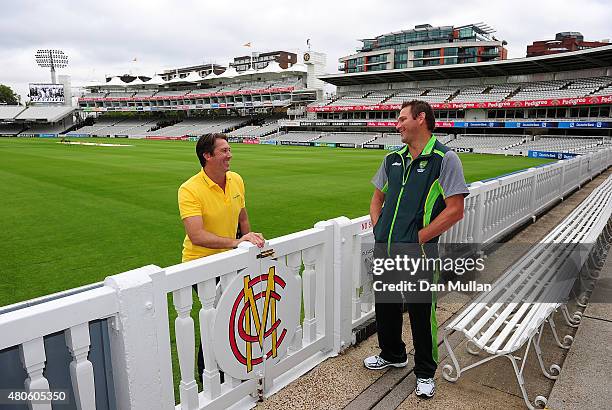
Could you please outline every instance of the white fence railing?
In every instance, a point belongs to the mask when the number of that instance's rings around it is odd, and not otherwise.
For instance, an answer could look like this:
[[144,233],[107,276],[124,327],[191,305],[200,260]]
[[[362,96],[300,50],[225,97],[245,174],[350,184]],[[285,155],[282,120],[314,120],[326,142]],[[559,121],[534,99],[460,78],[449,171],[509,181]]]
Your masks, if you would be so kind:
[[[360,267],[363,241],[371,241],[371,224],[368,216],[351,220],[343,217],[317,224],[311,229],[270,240],[262,250],[247,244],[240,248],[206,258],[165,268],[148,266],[109,277],[99,287],[19,309],[0,309],[0,350],[19,346],[22,364],[28,376],[24,383],[26,390],[49,390],[49,383],[44,374],[46,358],[43,337],[62,331],[73,360],[69,365],[74,397],[81,409],[95,409],[94,374],[88,355],[90,347],[88,322],[108,318],[112,373],[117,407],[123,409],[167,409],[179,402],[180,409],[209,409],[252,406],[257,400],[271,394],[354,342],[353,330],[373,316],[373,298],[368,279]],[[442,236],[444,242],[485,244],[493,242],[546,209],[585,182],[612,165],[612,149],[470,185],[463,220]],[[180,376],[178,401],[174,397],[170,325],[174,328]],[[205,366],[202,391],[198,391],[196,380],[196,348],[201,343]],[[194,285],[201,309],[193,313]],[[201,338],[196,341],[193,315],[197,317]],[[51,409],[51,404],[31,404],[34,409]],[[173,313],[169,315],[169,294]]]

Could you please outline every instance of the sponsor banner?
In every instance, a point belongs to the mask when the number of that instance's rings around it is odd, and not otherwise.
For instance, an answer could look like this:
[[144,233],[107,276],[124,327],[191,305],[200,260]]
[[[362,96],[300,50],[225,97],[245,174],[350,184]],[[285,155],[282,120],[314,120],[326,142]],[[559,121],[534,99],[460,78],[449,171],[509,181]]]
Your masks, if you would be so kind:
[[394,127],[398,124],[397,123],[396,121],[380,121],[376,122],[367,122],[367,126],[370,127]]
[[448,147],[453,151],[459,153],[471,153],[475,150],[473,148],[455,147]]
[[561,160],[562,159],[570,159],[575,157],[579,154],[572,153],[554,152],[544,151],[540,151],[528,150],[528,156],[534,158],[538,158],[557,159]]
[[356,144],[352,143],[336,143],[336,147],[341,148],[356,148]]
[[311,146],[320,147],[324,147],[335,148],[337,144],[336,143],[320,142],[313,142],[312,141]]
[[310,142],[300,141],[280,141],[280,145],[300,146],[311,146],[311,144]]
[[327,121],[300,121],[299,124],[301,126],[327,126],[331,124]]
[[610,128],[610,123],[606,122],[596,121],[578,121],[574,122],[558,122],[558,128]]
[[211,108],[219,108],[219,104],[217,103],[212,103],[211,106]]
[[54,138],[58,136],[58,134],[42,133],[41,134],[37,134],[38,137],[43,138]]
[[[431,103],[433,109],[474,109],[497,108],[523,108],[538,107],[561,106],[590,105],[608,104],[612,103],[612,95],[607,96],[601,96],[574,98],[544,99],[539,100],[517,101],[488,102],[444,103]],[[332,112],[355,111],[382,111],[386,110],[397,111],[401,110],[401,104],[395,104],[385,105],[380,104],[376,105],[338,106],[328,106],[308,107],[307,112]]]
[[300,121],[292,120],[281,120],[278,122],[278,126],[281,127],[298,127],[302,124],[301,123]]
[[260,141],[260,144],[269,145],[277,145],[277,141],[275,140],[263,140],[265,141]]
[[554,127],[555,123],[547,122],[530,121],[528,122],[514,122],[510,121],[504,123],[504,127],[507,128],[550,128]]
[[453,123],[454,127],[477,128],[490,128],[503,127],[503,122],[479,121],[466,122],[462,121],[454,121]]
[[382,144],[364,144],[363,147],[365,149],[383,149],[386,147]]
[[435,123],[435,127],[438,128],[450,128],[455,126],[455,122],[451,121],[436,121]]
[[229,143],[242,143],[242,137],[228,137],[228,139],[227,139]]
[[4,134],[0,133],[0,137],[13,137],[17,134]]
[[188,140],[189,137],[187,136],[148,136],[144,138],[146,139],[155,140]]
[[81,138],[85,137],[89,137],[91,135],[87,134],[67,134],[64,136],[68,137]]
[[244,138],[242,141],[243,144],[258,144],[260,143],[259,139],[253,138]]
[[369,126],[370,123],[363,121],[305,121],[295,121],[296,126]]

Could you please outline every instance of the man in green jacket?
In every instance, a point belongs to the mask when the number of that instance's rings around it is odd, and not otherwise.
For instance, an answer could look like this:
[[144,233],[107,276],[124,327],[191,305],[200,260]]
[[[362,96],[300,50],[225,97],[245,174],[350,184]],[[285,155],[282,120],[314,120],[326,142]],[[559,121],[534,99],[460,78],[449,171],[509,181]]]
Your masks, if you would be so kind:
[[[456,154],[438,141],[432,134],[435,127],[435,119],[432,108],[426,101],[413,100],[402,105],[396,127],[404,144],[402,148],[387,155],[372,181],[376,188],[371,201],[370,214],[377,246],[383,246],[390,256],[392,245],[437,243],[439,236],[463,218],[464,208],[464,197],[469,194],[464,178],[461,162]],[[438,363],[436,305],[434,298],[426,303],[407,302],[415,351],[415,364],[414,371],[417,378],[416,395],[429,399],[435,392],[434,376]],[[363,364],[370,369],[382,369],[390,366],[403,368],[407,363],[407,353],[402,337],[403,303],[376,300],[375,308],[380,354],[366,358]]]

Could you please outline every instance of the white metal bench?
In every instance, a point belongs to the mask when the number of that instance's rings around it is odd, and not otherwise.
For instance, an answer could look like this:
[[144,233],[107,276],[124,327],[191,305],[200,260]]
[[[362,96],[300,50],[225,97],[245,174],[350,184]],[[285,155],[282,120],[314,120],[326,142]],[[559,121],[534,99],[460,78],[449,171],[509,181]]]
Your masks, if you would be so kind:
[[[524,257],[493,284],[492,290],[481,294],[445,328],[444,343],[453,364],[444,365],[442,372],[445,379],[454,383],[466,371],[501,356],[507,357],[511,362],[525,402],[530,409],[534,408],[529,399],[525,387],[523,372],[528,353],[532,342],[543,374],[550,379],[556,379],[561,369],[554,363],[547,371],[542,358],[540,342],[545,324],[549,324],[558,346],[568,349],[573,339],[568,334],[561,343],[555,327],[553,315],[560,308],[569,326],[577,326],[580,320],[580,313],[570,315],[563,301],[567,300],[574,285],[574,280],[559,281],[558,272],[572,266],[580,268],[585,265],[590,254],[601,252],[597,246],[599,237],[609,229],[608,225],[612,212],[612,176],[599,187],[556,228],[542,240],[541,245],[531,249]],[[449,335],[460,331],[467,340],[467,351],[477,356],[481,350],[488,353],[487,357],[472,364],[461,368],[449,342]],[[537,395],[534,403],[546,406],[546,398]],[[513,354],[526,345],[523,357],[518,357]]]

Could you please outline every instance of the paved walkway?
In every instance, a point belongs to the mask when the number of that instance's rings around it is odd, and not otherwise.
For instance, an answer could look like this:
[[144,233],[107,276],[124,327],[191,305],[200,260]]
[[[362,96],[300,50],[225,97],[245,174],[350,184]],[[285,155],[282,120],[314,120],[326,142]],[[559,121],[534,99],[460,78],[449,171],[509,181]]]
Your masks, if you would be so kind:
[[612,389],[610,385],[610,376],[612,372],[612,252],[610,252],[603,267],[588,305],[585,311],[571,348],[566,359],[560,375],[553,388],[547,407],[551,409],[567,410],[579,408],[598,409],[608,409],[612,400]]
[[[375,334],[358,345],[347,349],[341,355],[327,360],[259,405],[257,409],[394,409],[427,408],[486,409],[524,409],[525,405],[510,362],[504,358],[498,358],[467,372],[455,383],[449,383],[441,377],[440,370],[448,362],[447,353],[443,345],[439,347],[440,363],[436,377],[436,397],[431,400],[418,399],[414,393],[415,377],[412,371],[412,361],[403,369],[391,369],[384,371],[372,371],[363,367],[363,358],[380,352]],[[538,242],[559,223],[602,182],[611,174],[609,169],[517,234],[496,252],[497,258],[488,262],[488,266],[496,265],[498,274],[520,257],[520,249],[525,250],[525,244]],[[538,395],[549,396],[554,382],[543,376],[534,355],[531,351],[524,373],[527,391],[532,400]],[[439,300],[437,315],[440,330],[471,299],[465,295],[450,293]],[[563,364],[568,351],[558,348],[547,327],[541,342],[546,363]],[[407,313],[404,319],[404,340],[411,355],[413,346]],[[560,317],[556,322],[559,335],[574,335],[576,330],[567,326]],[[462,363],[476,360],[460,345],[455,351]],[[451,340],[452,345],[457,345],[457,340]],[[577,309],[569,306],[570,312]],[[442,343],[441,331],[438,339]],[[576,408],[571,405],[565,408]]]

